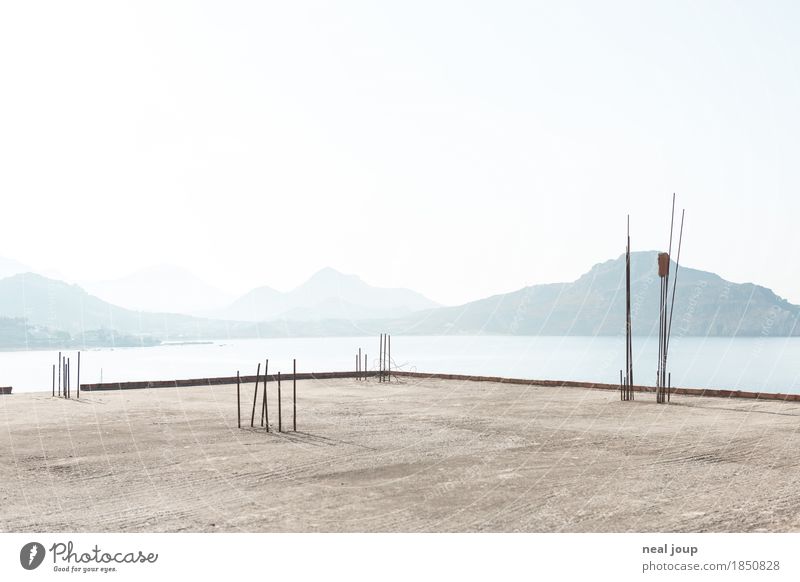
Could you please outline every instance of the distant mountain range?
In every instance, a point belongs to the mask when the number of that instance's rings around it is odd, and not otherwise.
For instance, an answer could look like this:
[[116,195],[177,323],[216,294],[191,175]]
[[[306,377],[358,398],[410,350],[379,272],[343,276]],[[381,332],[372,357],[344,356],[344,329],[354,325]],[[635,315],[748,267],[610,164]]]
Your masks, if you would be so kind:
[[[257,288],[210,317],[130,310],[102,300],[78,286],[27,272],[0,279],[0,348],[90,345],[151,345],[160,341],[262,337],[372,335],[383,331],[398,334],[622,335],[624,331],[624,256],[597,265],[574,282],[536,285],[454,307],[439,307],[412,290],[372,288],[357,277],[325,268],[295,290],[284,293],[265,287]],[[800,308],[759,285],[731,283],[712,273],[683,267],[679,268],[672,335],[682,336],[800,336]],[[655,252],[632,253],[632,306],[634,334],[653,335],[657,330],[659,285]],[[192,292],[185,287],[174,295]]]
[[[290,293],[264,293],[265,287],[252,292],[212,317],[199,317],[181,314],[128,309],[103,300],[78,286],[32,273],[23,273],[0,279],[0,348],[48,347],[82,345],[152,345],[161,341],[292,336],[352,335],[366,332],[357,320],[376,315],[402,315],[411,313],[415,307],[436,305],[420,295],[403,289],[382,289],[369,286],[355,276],[342,274],[332,269],[324,269]],[[175,300],[193,291],[185,286],[191,279],[184,277],[165,277],[158,273],[154,279],[179,281],[178,292],[171,287]],[[143,279],[154,276],[151,272],[137,278],[131,288],[140,288]],[[152,294],[149,300],[164,300]]]
[[347,275],[327,267],[314,274],[308,281],[291,291],[283,293],[268,287],[256,288],[230,305],[227,309],[214,313],[217,318],[250,321],[288,320],[293,321],[314,321],[330,319],[358,320],[402,317],[417,311],[439,307],[436,303],[411,290],[396,288],[381,288],[370,286],[354,275]]
[[32,325],[65,332],[72,335],[78,335],[90,330],[113,330],[119,333],[145,337],[156,337],[160,339],[202,336],[209,334],[227,337],[228,322],[207,320],[178,314],[139,312],[116,306],[91,295],[80,287],[32,273],[23,273],[0,280],[0,317],[25,319]]
[[[506,294],[498,295],[456,307],[446,307],[418,314],[392,323],[408,334],[478,334],[561,335],[624,335],[625,261],[624,256],[598,264],[574,282],[536,285]],[[677,287],[672,327],[672,335],[699,336],[800,336],[800,307],[791,304],[768,289],[751,283],[737,284],[726,281],[715,274],[681,266],[677,276]],[[655,251],[631,253],[631,263],[633,332],[637,335],[656,335],[658,326],[659,302],[659,282]],[[675,273],[674,261],[670,272]]]

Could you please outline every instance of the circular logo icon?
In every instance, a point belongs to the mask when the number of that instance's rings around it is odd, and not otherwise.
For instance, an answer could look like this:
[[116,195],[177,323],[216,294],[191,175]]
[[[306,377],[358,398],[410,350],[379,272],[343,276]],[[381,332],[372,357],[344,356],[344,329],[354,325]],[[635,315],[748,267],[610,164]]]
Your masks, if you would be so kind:
[[23,546],[20,552],[20,562],[23,568],[27,570],[33,570],[40,566],[45,557],[45,549],[43,545],[37,542],[30,542]]

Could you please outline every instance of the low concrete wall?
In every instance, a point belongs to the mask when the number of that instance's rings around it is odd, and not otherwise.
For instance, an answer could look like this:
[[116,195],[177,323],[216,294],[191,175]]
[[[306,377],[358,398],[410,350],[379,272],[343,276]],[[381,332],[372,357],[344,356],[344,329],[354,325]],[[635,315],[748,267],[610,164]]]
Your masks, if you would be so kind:
[[12,393],[12,391],[13,387],[9,386],[5,387],[0,387],[0,395],[7,395]]
[[[234,384],[238,381],[236,376],[220,377],[192,379],[107,383],[81,384],[80,391],[101,391],[158,388],[190,387]],[[347,372],[333,372],[299,373],[294,376],[297,380],[310,380],[348,378],[353,378],[361,376],[375,376],[378,372],[370,371],[365,373]],[[239,381],[243,384],[256,382],[256,375],[239,376]],[[278,374],[267,374],[267,381],[277,382]],[[282,381],[290,381],[293,377],[292,373],[285,374],[281,373]],[[264,381],[264,375],[260,375],[259,380]]]
[[[398,376],[452,380],[491,382],[537,386],[560,387],[569,387],[604,390],[619,390],[619,384],[614,384],[571,381],[521,379],[487,376],[410,372],[396,371],[391,374]],[[800,401],[800,394],[769,393],[719,389],[680,388],[672,387],[671,394],[728,398],[744,398],[768,400]],[[634,392],[656,392],[655,387],[647,386],[633,386]]]
[[[391,375],[400,377],[442,379],[446,380],[491,382],[535,386],[580,388],[615,391],[620,389],[618,384],[571,381],[524,379],[489,376],[393,371]],[[162,388],[209,386],[236,384],[236,376],[225,377],[154,381],[84,384],[79,388],[83,391],[97,391]],[[789,401],[800,401],[800,394],[786,394],[717,389],[685,388],[673,387],[671,393],[675,395],[682,395],[727,398],[740,398]],[[377,370],[364,373],[351,372],[333,372],[297,373],[296,380],[344,379],[362,376],[373,377],[378,375]],[[633,390],[640,393],[655,392],[655,388],[650,386],[634,386]],[[249,375],[238,378],[242,384],[255,383],[256,375]],[[267,376],[269,382],[277,382],[277,374],[271,374]],[[292,374],[281,374],[283,381],[292,380]],[[12,390],[8,387],[8,394]],[[264,375],[259,379],[263,381]]]

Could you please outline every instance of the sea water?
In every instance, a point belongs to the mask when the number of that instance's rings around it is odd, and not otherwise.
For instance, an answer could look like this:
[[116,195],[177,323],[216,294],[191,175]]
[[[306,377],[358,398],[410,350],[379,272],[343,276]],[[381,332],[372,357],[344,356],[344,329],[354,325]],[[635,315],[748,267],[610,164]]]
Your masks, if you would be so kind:
[[[81,352],[81,383],[198,378],[255,374],[257,365],[269,357],[269,372],[291,373],[293,357],[297,359],[298,372],[354,370],[358,348],[368,357],[368,370],[377,368],[379,341],[377,337],[291,338],[224,340],[205,343],[167,344],[151,347],[90,349]],[[619,369],[624,368],[624,337],[476,336],[398,336],[392,336],[391,353],[394,370],[499,376],[534,379],[588,381],[619,383]],[[794,393],[800,393],[800,338],[707,338],[673,337],[670,344],[668,367],[672,373],[672,386]],[[14,392],[51,392],[52,366],[57,363],[58,351],[0,351],[0,386],[13,386]],[[635,384],[654,385],[657,366],[657,338],[633,337]],[[76,384],[77,351],[61,351],[70,358],[73,390]]]

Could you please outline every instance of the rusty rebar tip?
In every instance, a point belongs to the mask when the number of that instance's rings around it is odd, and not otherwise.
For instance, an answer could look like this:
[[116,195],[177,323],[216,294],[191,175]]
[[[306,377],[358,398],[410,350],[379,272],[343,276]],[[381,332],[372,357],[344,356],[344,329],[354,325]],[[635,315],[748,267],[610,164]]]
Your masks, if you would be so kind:
[[669,272],[670,257],[668,253],[662,252],[658,254],[658,271],[659,277],[663,278],[667,276]]

